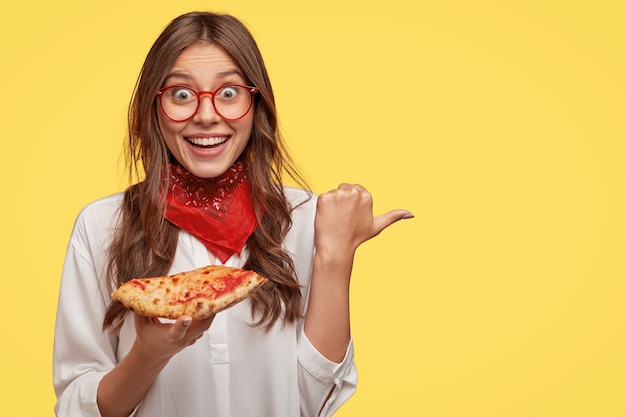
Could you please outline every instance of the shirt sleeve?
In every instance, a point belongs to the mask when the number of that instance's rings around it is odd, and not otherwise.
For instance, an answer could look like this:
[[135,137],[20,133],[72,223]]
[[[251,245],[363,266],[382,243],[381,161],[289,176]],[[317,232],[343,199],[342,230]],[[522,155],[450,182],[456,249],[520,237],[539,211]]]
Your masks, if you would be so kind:
[[305,335],[303,330],[300,330],[298,345],[298,377],[300,390],[301,412],[301,417],[324,417],[333,415],[356,391],[357,373],[354,361],[354,352],[352,339],[343,359],[340,363],[331,362],[318,352]]
[[78,218],[69,243],[62,274],[56,321],[53,355],[53,380],[57,401],[55,408],[57,417],[77,416],[100,417],[96,399],[98,385],[103,376],[116,365],[117,336],[102,330],[102,320],[109,301],[108,293],[102,275],[102,263],[92,255],[93,245],[98,243],[88,241],[84,219]]

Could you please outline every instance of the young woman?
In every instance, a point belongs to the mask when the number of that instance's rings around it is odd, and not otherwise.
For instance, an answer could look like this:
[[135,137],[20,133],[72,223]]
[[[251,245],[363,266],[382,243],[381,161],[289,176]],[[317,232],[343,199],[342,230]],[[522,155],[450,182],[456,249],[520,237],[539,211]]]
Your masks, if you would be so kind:
[[[373,217],[371,196],[362,186],[345,184],[318,197],[310,193],[285,151],[279,132],[272,89],[260,52],[246,27],[233,16],[209,13],[191,13],[176,18],[157,39],[143,65],[129,113],[128,154],[131,176],[143,178],[124,192],[88,204],[78,217],[69,243],[61,284],[54,348],[54,378],[58,416],[148,417],[241,416],[289,417],[331,415],[354,393],[356,382],[349,314],[349,284],[355,249],[397,220],[413,217],[407,210],[395,210]],[[270,281],[248,299],[206,320],[192,320],[188,315],[171,322],[131,314],[109,297],[113,289],[131,278],[173,274],[210,264],[219,264],[255,270]],[[282,177],[286,171],[303,189],[284,187]]]

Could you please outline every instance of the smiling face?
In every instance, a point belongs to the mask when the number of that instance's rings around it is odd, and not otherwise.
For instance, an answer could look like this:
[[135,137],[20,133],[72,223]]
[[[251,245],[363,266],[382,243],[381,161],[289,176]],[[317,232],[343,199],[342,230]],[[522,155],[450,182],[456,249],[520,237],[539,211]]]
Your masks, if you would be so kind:
[[[215,178],[226,172],[240,156],[248,143],[252,130],[254,109],[252,109],[241,119],[230,121],[225,120],[215,111],[209,95],[202,95],[201,103],[197,112],[191,119],[181,122],[172,121],[159,108],[158,113],[159,125],[167,146],[176,160],[192,174],[201,178]],[[177,85],[191,88],[196,91],[214,91],[225,85],[234,84],[245,85],[246,81],[240,69],[220,47],[207,43],[197,43],[188,47],[181,52],[165,80],[163,87]]]

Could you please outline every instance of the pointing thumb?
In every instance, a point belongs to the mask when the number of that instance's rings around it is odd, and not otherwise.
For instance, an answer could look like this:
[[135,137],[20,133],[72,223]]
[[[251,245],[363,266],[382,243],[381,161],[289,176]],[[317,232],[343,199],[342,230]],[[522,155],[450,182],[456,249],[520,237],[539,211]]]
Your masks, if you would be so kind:
[[382,215],[374,217],[374,229],[375,235],[377,235],[390,225],[400,220],[414,218],[414,215],[410,211],[399,209],[395,209],[397,210],[392,210]]

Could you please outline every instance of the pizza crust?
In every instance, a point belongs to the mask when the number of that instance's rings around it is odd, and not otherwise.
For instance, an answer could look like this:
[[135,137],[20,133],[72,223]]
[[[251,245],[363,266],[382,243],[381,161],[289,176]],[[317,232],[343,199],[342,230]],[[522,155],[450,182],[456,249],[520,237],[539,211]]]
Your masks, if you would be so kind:
[[195,319],[207,318],[238,303],[249,296],[268,280],[252,271],[224,266],[206,266],[198,269],[169,276],[132,279],[122,285],[112,294],[112,298],[119,301],[127,308],[145,316],[175,319],[183,315],[188,315]]

